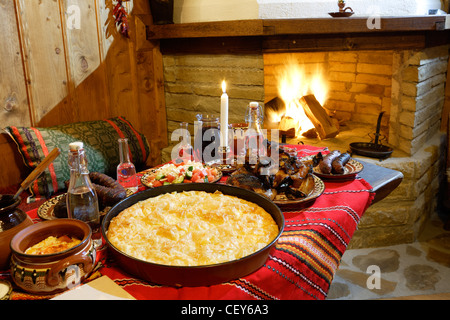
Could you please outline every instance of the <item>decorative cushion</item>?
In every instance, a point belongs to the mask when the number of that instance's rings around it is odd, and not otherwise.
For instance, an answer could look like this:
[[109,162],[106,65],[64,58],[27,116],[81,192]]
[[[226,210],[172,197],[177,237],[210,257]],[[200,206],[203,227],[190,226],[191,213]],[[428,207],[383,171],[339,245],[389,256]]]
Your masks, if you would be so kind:
[[144,166],[150,151],[148,141],[144,135],[136,131],[130,123],[123,116],[104,120],[81,122],[44,128],[10,126],[5,129],[16,143],[27,167],[33,169],[57,146],[62,152],[31,186],[30,191],[36,198],[49,197],[56,192],[66,189],[64,182],[70,179],[70,173],[68,162],[69,143],[76,141],[82,141],[86,152],[89,171],[104,173],[112,177],[116,178],[116,168],[120,161],[118,138],[128,138],[130,153],[130,159],[137,168]]

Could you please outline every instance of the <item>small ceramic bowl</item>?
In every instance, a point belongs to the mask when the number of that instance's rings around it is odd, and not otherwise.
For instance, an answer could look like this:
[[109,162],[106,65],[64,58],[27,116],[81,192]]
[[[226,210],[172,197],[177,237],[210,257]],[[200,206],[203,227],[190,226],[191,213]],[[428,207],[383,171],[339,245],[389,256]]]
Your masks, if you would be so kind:
[[10,247],[10,242],[14,235],[23,229],[33,224],[31,218],[23,211],[17,208],[21,201],[20,196],[16,201],[12,201],[12,195],[1,195],[2,200],[0,204],[0,270],[6,270],[9,268],[11,252]]
[[[11,248],[12,252],[10,273],[15,284],[20,288],[30,293],[39,294],[54,294],[78,286],[89,274],[93,269],[96,258],[96,251],[93,244],[91,227],[84,222],[73,219],[56,219],[58,220],[43,221],[28,227],[16,234],[11,241]],[[51,236],[59,237],[64,235],[82,240],[79,244],[67,250],[51,254],[38,255],[26,254],[25,251],[30,247]]]

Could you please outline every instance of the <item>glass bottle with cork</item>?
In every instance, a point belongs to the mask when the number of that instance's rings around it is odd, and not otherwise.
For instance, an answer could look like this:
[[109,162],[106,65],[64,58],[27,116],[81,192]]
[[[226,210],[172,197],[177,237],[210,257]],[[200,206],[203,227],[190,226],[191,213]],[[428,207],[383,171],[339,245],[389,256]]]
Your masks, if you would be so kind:
[[126,189],[134,193],[138,190],[138,182],[136,174],[136,170],[134,164],[130,160],[128,142],[128,138],[118,138],[119,150],[120,162],[117,168],[117,182],[123,186]]
[[70,169],[70,180],[67,193],[66,200],[68,215],[69,218],[76,219],[86,222],[92,229],[94,243],[98,244],[101,239],[100,230],[100,218],[98,201],[98,197],[89,177],[88,163],[85,153],[83,142],[76,141],[78,142],[69,143],[68,162]]

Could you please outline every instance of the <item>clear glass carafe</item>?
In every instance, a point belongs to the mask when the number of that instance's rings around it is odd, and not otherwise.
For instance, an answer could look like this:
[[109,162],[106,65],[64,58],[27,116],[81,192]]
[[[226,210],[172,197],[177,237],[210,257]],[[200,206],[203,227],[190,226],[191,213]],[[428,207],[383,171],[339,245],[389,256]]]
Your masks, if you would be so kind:
[[74,142],[69,144],[68,161],[70,169],[70,180],[67,193],[66,200],[68,215],[69,218],[76,219],[86,222],[92,229],[94,242],[100,240],[101,242],[100,227],[100,218],[98,201],[98,197],[89,177],[88,163],[85,153],[83,142]]

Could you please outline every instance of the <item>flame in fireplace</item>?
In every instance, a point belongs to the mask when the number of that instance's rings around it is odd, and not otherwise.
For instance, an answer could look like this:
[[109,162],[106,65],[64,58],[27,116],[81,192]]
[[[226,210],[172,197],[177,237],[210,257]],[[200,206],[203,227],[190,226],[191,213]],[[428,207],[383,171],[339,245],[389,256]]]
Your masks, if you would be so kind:
[[307,117],[299,100],[302,97],[309,94],[314,94],[319,103],[323,106],[327,98],[328,90],[328,86],[324,75],[324,71],[319,65],[315,65],[308,73],[304,64],[302,65],[290,56],[284,66],[277,71],[276,78],[278,90],[278,95],[284,102],[286,109],[284,115],[281,111],[269,110],[268,115],[270,120],[274,122],[280,122],[284,116],[292,118],[296,126],[295,131],[296,137],[315,127]]

